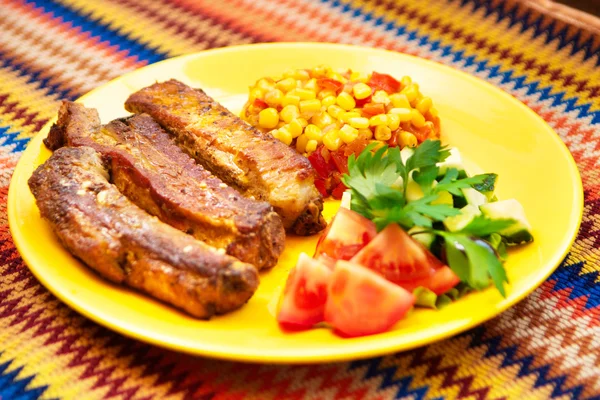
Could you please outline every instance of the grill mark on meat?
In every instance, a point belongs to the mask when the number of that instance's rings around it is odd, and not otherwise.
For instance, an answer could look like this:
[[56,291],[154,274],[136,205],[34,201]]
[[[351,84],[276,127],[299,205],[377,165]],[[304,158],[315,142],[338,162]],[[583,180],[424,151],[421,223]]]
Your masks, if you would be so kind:
[[323,199],[314,185],[315,172],[307,159],[273,137],[254,128],[230,112],[199,89],[193,89],[176,80],[169,80],[143,89],[131,95],[125,103],[126,110],[136,113],[146,113],[150,115],[176,138],[177,142],[184,150],[217,176],[240,191],[244,196],[268,201],[282,218],[285,229],[298,235],[311,235],[320,231],[327,225],[322,215]]
[[55,151],[53,155],[34,172],[28,183],[35,198],[42,217],[48,221],[63,246],[76,257],[108,280],[129,286],[179,308],[198,318],[207,318],[239,308],[252,296],[258,285],[259,277],[255,267],[224,254],[149,215],[130,201],[113,185],[108,182],[108,172],[103,161],[97,152],[89,147],[65,147]]
[[109,163],[113,183],[133,202],[151,214],[157,216],[163,221],[213,246],[225,249],[227,253],[261,268],[274,266],[284,247],[285,235],[281,220],[268,203],[246,199],[207,171],[179,148],[170,136],[149,116],[144,114],[113,121],[102,127],[96,110],[86,108],[78,103],[64,102],[59,111],[59,118],[44,143],[52,150],[65,145],[74,146],[90,146],[100,152]]

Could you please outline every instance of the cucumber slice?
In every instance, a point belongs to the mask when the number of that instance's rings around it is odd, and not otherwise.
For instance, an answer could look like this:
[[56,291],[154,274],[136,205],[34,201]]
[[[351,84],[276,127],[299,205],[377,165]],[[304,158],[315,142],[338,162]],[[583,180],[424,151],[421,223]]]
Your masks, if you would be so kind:
[[484,204],[488,203],[488,198],[483,194],[476,190],[472,188],[464,188],[461,189],[468,204],[478,207]]
[[408,234],[415,240],[419,242],[429,249],[431,249],[431,246],[435,239],[435,234],[430,232],[426,232],[414,234],[416,232],[420,232],[425,229],[421,227],[415,226],[408,230]]
[[464,207],[460,210],[461,214],[452,217],[448,217],[443,221],[444,225],[448,231],[453,232],[459,231],[469,224],[476,216],[481,215],[481,212],[478,207],[469,204]]
[[526,217],[524,209],[520,203],[515,199],[508,199],[480,205],[481,212],[490,219],[513,219],[517,222],[499,233],[505,240],[507,244],[513,245],[527,243],[533,241],[533,236],[531,232],[531,226]]

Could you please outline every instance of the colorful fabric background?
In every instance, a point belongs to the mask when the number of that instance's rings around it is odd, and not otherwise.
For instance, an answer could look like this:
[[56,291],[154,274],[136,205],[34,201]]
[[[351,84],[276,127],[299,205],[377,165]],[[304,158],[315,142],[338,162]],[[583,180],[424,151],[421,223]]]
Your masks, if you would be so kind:
[[[600,96],[599,39],[515,3],[487,0],[219,0],[101,0],[0,0],[0,398],[4,400],[45,398],[78,399],[386,399],[390,398],[439,399],[600,399]],[[567,259],[543,285],[521,303],[486,324],[455,337],[414,351],[353,363],[307,366],[257,366],[185,356],[130,340],[88,321],[61,303],[36,281],[20,258],[11,239],[6,220],[6,196],[11,173],[28,140],[56,113],[60,99],[73,99],[123,73],[169,57],[215,47],[267,41],[331,41],[382,47],[431,59],[481,77],[523,100],[552,126],[569,147],[579,165],[585,190],[585,208],[582,229]]]

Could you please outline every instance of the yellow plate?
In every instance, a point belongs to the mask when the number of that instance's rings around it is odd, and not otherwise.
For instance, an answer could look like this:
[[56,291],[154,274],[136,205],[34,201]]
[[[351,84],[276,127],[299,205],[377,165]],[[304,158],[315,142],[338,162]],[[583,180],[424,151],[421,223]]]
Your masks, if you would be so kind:
[[[506,266],[510,282],[507,298],[502,298],[494,288],[470,295],[440,311],[417,309],[387,333],[355,339],[341,339],[324,328],[289,334],[280,330],[274,317],[274,309],[281,288],[300,251],[312,253],[316,239],[288,239],[286,251],[273,271],[262,274],[260,288],[248,304],[238,311],[207,321],[198,321],[152,299],[103,280],[70,256],[59,244],[46,223],[41,218],[26,182],[32,171],[51,154],[42,144],[49,125],[33,139],[20,160],[10,186],[8,209],[11,232],[21,255],[42,284],[75,310],[97,322],[131,337],[177,350],[214,357],[259,362],[326,362],[374,356],[424,345],[455,334],[488,320],[517,302],[541,284],[564,258],[577,233],[582,214],[583,192],[578,170],[567,148],[547,124],[531,110],[508,94],[476,78],[436,63],[388,51],[331,44],[290,43],[241,46],[208,51],[167,60],[127,74],[83,96],[79,101],[99,110],[103,122],[126,114],[122,104],[130,93],[154,82],[174,78],[203,89],[234,112],[239,112],[246,98],[249,85],[262,76],[275,75],[291,67],[311,67],[321,64],[367,72],[375,70],[399,77],[407,74],[420,84],[422,92],[432,97],[441,117],[444,141],[458,147],[468,161],[486,171],[500,174],[496,192],[501,199],[516,198],[522,203],[533,226],[535,242],[512,252]],[[334,214],[336,203],[327,203],[327,216]]]

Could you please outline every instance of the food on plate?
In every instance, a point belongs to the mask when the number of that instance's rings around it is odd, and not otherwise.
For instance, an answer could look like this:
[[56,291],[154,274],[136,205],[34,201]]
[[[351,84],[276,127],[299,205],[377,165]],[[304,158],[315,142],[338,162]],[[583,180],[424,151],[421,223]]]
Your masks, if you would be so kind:
[[366,218],[358,214],[344,208],[340,208],[333,219],[319,239],[315,252],[315,257],[321,257],[325,256],[338,260],[349,260],[355,255],[376,236],[377,231],[374,223]]
[[[313,260],[303,254],[289,278],[288,290],[284,291],[281,303],[286,305],[285,312],[278,315],[279,323],[299,319],[304,322],[298,325],[307,329],[322,321],[317,318],[324,303],[323,321],[345,336],[359,336],[383,332],[397,322],[413,305],[426,307],[439,308],[473,290],[484,290],[492,284],[505,296],[507,277],[503,262],[507,256],[507,247],[532,242],[533,236],[523,208],[516,199],[498,200],[494,193],[497,174],[470,175],[463,166],[459,151],[442,146],[439,140],[428,140],[414,149],[368,145],[358,157],[351,155],[348,160],[348,173],[341,178],[349,190],[343,194],[343,205],[319,240]],[[312,282],[311,288],[321,288],[318,302],[299,302],[311,305],[312,319],[304,318],[306,310],[288,305],[307,296],[299,282]],[[328,285],[324,300],[322,287]],[[319,272],[327,269],[333,270],[330,274]]]
[[328,295],[325,309],[324,320],[343,335],[352,337],[361,336],[385,332],[406,315],[415,303],[415,296],[401,287],[393,284],[375,272],[358,264],[341,260],[336,263],[328,288]]
[[275,266],[284,246],[285,234],[281,220],[268,203],[247,199],[212,175],[179,148],[170,136],[149,116],[144,114],[113,121],[106,125],[101,125],[97,111],[72,102],[63,102],[59,112],[58,121],[53,126],[45,143],[52,151],[62,146],[91,146],[108,161],[112,183],[135,204],[172,226],[194,236],[212,246],[225,249],[226,253],[260,268]]
[[173,134],[182,148],[219,178],[246,196],[269,202],[280,216],[287,231],[302,235],[313,235],[325,228],[326,224],[322,215],[323,199],[314,185],[315,173],[308,160],[271,136],[252,127],[230,112],[199,89],[194,89],[176,80],[172,80],[147,87],[131,95],[125,103],[127,111],[148,114],[167,130]]
[[351,258],[351,262],[365,266],[381,275],[391,282],[396,284],[411,292],[419,286],[424,287],[439,295],[444,293],[458,284],[460,280],[455,273],[432,254],[425,246],[413,239],[398,224],[390,224]]
[[239,308],[252,296],[258,285],[259,279],[257,269],[219,251],[168,225],[149,215],[126,198],[108,180],[109,172],[100,155],[90,147],[66,147],[56,150],[52,156],[34,172],[28,183],[37,203],[42,217],[47,220],[63,245],[74,255],[105,278],[117,283],[122,283],[182,309],[196,317],[207,318]]
[[341,180],[342,175],[347,173],[347,157],[353,153],[356,157],[370,142],[395,147],[413,147],[427,139],[440,138],[440,120],[431,98],[423,95],[420,91],[419,85],[406,75],[399,80],[388,74],[373,72],[367,75],[349,70],[337,72],[328,66],[320,66],[312,69],[300,69],[287,71],[280,76],[260,78],[250,89],[250,94],[241,114],[244,120],[307,156],[318,174],[315,184],[324,197],[331,196],[339,200],[345,188]]
[[303,252],[300,256],[296,265],[290,272],[279,307],[277,319],[283,327],[295,329],[300,328],[309,328],[318,323],[324,320],[325,305],[327,298],[327,287],[332,270],[328,265],[318,260],[312,259]]

